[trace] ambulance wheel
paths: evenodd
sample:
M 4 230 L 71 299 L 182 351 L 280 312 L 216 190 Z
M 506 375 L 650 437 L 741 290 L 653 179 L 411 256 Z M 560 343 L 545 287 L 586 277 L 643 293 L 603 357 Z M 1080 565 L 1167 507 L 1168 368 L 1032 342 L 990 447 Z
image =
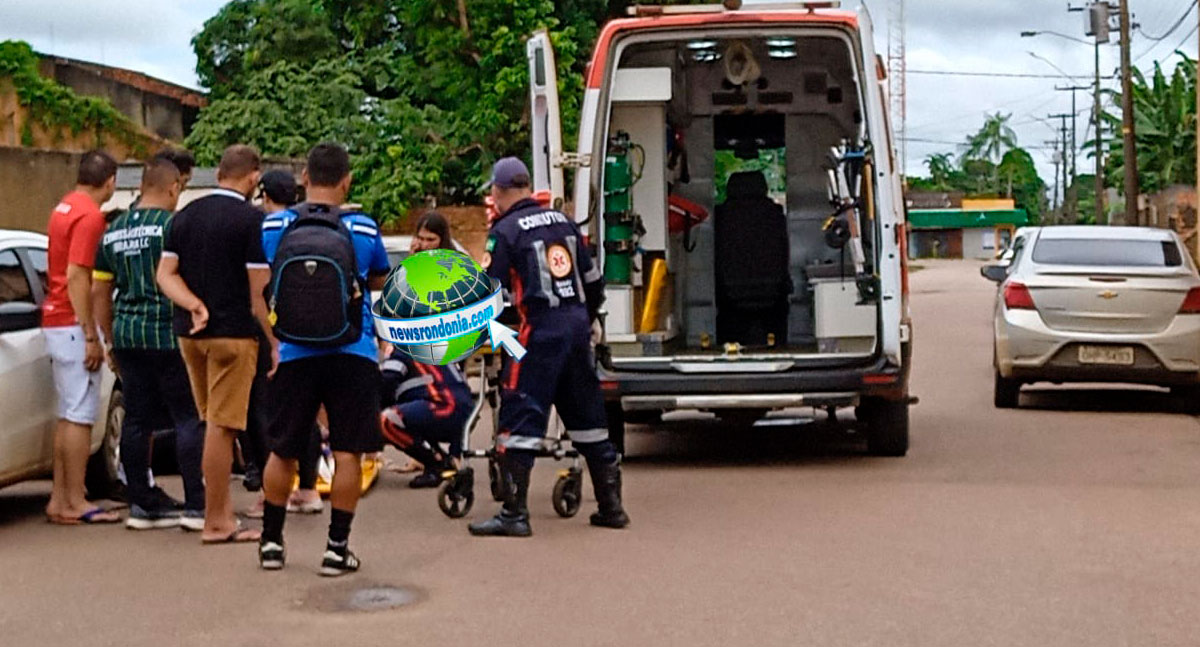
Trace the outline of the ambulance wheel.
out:
M 499 502 L 503 501 L 504 497 L 504 492 L 499 467 L 497 463 L 494 459 L 489 459 L 488 464 L 488 471 L 490 492 L 494 501 Z
M 474 487 L 473 471 L 469 468 L 460 471 L 453 477 L 444 481 L 438 488 L 438 505 L 442 512 L 450 518 L 461 518 L 468 514 L 473 507 L 474 499 Z
M 553 489 L 552 502 L 555 511 L 560 517 L 567 518 L 574 517 L 580 509 L 582 501 L 582 476 L 578 474 L 568 474 L 559 477 Z
M 896 402 L 869 397 L 859 408 L 859 416 L 861 421 L 865 422 L 868 450 L 871 455 L 889 457 L 904 457 L 909 449 L 909 405 L 907 401 Z

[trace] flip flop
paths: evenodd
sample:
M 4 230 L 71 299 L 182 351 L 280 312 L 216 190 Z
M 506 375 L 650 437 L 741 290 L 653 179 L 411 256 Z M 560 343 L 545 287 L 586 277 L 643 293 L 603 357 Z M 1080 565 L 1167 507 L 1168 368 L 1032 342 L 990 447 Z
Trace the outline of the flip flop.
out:
M 58 525 L 97 525 L 118 523 L 122 522 L 120 516 L 109 510 L 99 507 L 94 507 L 78 517 L 68 517 L 60 515 L 47 515 L 47 522 Z M 110 515 L 114 515 L 111 517 L 105 517 L 102 515 Z
M 226 536 L 214 539 L 208 538 L 202 538 L 202 545 L 214 545 L 259 542 L 260 536 L 247 537 L 245 533 L 258 533 L 259 531 L 239 525 L 236 529 Z

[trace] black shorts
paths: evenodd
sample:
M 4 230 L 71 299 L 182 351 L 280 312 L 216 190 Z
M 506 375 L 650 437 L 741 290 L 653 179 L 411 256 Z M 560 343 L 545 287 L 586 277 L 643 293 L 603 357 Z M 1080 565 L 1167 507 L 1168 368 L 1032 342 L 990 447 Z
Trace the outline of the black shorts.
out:
M 383 443 L 380 427 L 380 371 L 376 363 L 363 357 L 345 354 L 334 354 L 281 363 L 271 382 L 268 394 L 270 410 L 268 441 L 272 452 L 285 459 L 299 459 L 304 453 L 320 406 L 324 405 L 328 416 L 330 446 L 333 451 L 360 454 L 382 451 Z

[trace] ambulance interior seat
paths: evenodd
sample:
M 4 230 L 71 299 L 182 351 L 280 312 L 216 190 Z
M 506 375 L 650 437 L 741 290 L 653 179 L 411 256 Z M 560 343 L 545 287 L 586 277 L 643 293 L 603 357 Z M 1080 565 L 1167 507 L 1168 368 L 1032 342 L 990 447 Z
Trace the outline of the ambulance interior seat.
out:
M 783 209 L 769 197 L 767 181 L 761 171 L 733 173 L 728 182 L 725 202 L 716 207 L 714 221 L 714 268 L 717 307 L 716 324 L 718 343 L 739 343 L 745 346 L 766 346 L 772 333 L 776 344 L 787 344 L 789 296 L 792 290 L 789 268 L 789 240 L 787 222 Z

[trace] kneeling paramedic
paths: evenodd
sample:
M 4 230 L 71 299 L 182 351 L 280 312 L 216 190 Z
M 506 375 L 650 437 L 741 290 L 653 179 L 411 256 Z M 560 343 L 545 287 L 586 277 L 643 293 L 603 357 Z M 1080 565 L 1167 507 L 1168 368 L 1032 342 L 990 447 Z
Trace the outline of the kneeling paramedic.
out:
M 492 224 L 483 266 L 509 293 L 520 317 L 519 340 L 528 352 L 519 363 L 507 357 L 501 379 L 501 397 L 497 441 L 504 498 L 501 513 L 489 520 L 469 525 L 471 534 L 483 536 L 527 536 L 531 534 L 527 504 L 528 487 L 536 451 L 542 446 L 552 405 L 556 407 L 573 445 L 586 460 L 599 508 L 589 519 L 594 526 L 624 528 L 630 521 L 622 507 L 620 457 L 608 437 L 606 416 L 597 377 L 591 339 L 604 293 L 601 271 L 593 264 L 576 223 L 560 213 L 542 206 L 532 198 L 530 175 L 524 163 L 515 158 L 504 158 L 494 165 L 490 194 L 501 216 Z
M 280 340 L 279 365 L 268 390 L 270 417 L 267 437 L 272 449 L 264 474 L 265 503 L 259 557 L 262 569 L 281 569 L 285 561 L 283 534 L 287 503 L 299 459 L 309 447 L 318 410 L 323 406 L 329 422 L 329 441 L 335 461 L 328 540 L 320 573 L 331 577 L 357 571 L 361 562 L 348 549 L 348 537 L 361 490 L 361 455 L 381 451 L 378 351 L 368 306 L 368 289 L 381 287 L 390 265 L 377 226 L 367 215 L 339 210 L 350 188 L 350 161 L 345 149 L 335 144 L 319 144 L 309 154 L 303 176 L 309 201 L 263 220 L 263 250 L 272 265 L 272 280 L 268 291 L 273 332 Z
M 396 352 L 382 362 L 382 432 L 386 440 L 424 466 L 423 473 L 415 477 L 409 484 L 411 488 L 432 488 L 440 484 L 442 472 L 454 468 L 453 458 L 461 456 L 464 428 L 474 404 L 472 396 L 459 365 L 437 366 L 421 364 Z M 441 444 L 448 444 L 449 454 L 443 453 Z

